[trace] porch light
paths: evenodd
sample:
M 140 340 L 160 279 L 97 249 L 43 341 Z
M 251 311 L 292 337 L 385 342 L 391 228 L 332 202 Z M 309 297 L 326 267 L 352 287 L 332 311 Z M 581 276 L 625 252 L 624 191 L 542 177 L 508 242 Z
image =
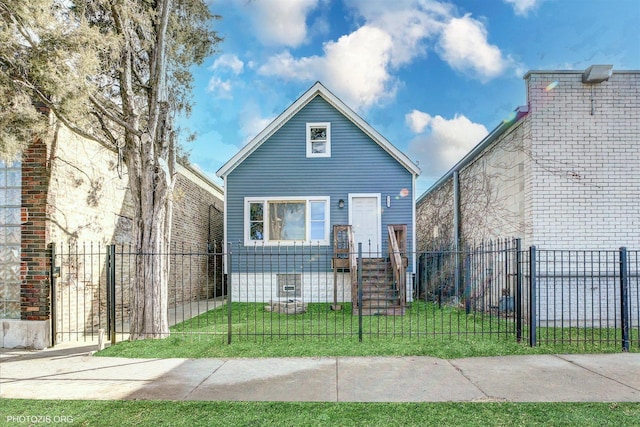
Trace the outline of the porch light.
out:
M 338 201 L 338 206 L 340 209 L 344 208 L 345 203 L 343 198 Z

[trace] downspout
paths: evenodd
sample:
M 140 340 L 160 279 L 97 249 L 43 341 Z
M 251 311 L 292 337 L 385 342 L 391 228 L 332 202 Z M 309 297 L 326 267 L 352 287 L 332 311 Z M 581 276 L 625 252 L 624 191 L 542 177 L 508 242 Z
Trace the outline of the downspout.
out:
M 216 207 L 212 204 L 210 204 L 208 208 L 208 228 L 207 239 L 208 251 L 211 252 L 211 230 L 212 212 L 212 208 Z
M 226 175 L 222 177 L 223 179 L 223 187 L 224 191 L 223 204 L 223 236 L 222 243 L 223 241 L 222 251 L 223 255 L 227 253 L 229 249 L 227 240 L 228 236 L 227 225 L 228 207 L 227 186 L 227 177 Z M 229 274 L 229 267 L 227 261 L 227 256 L 223 256 L 223 274 Z M 232 292 L 229 288 L 227 292 Z
M 211 252 L 215 252 L 215 248 L 210 244 L 214 243 L 216 243 L 212 241 L 212 228 L 211 224 L 212 220 L 212 209 L 224 215 L 224 212 L 219 209 L 214 205 L 216 204 L 210 204 L 208 207 L 208 228 L 207 241 L 208 251 Z M 221 244 L 223 244 L 222 241 Z
M 413 301 L 413 296 L 416 291 L 415 287 L 417 282 L 416 283 L 417 265 L 417 258 L 419 257 L 417 243 L 417 231 L 416 208 L 415 196 L 416 186 L 416 181 L 417 175 L 413 173 L 412 178 L 412 185 L 411 194 L 414 199 L 412 206 L 412 246 L 408 254 L 412 254 L 412 262 L 411 301 Z
M 454 283 L 455 301 L 458 301 L 460 285 L 460 280 L 462 276 L 462 267 L 460 253 L 460 195 L 459 174 L 459 170 L 454 170 L 452 178 L 453 180 L 453 232 L 455 260 Z

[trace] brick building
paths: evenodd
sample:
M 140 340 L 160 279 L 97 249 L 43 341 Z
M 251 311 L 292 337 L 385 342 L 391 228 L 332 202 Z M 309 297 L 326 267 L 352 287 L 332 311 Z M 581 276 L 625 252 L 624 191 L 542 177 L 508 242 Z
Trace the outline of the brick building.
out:
M 11 165 L 0 162 L 0 322 L 2 326 L 0 347 L 46 347 L 51 343 L 50 243 L 69 248 L 88 244 L 103 251 L 104 245 L 131 242 L 132 207 L 127 189 L 128 178 L 116 152 L 77 136 L 62 126 L 58 126 L 49 141 L 36 141 L 27 148 L 20 162 Z M 214 183 L 195 168 L 178 165 L 174 199 L 172 245 L 206 250 L 209 242 L 222 242 L 223 191 L 221 187 Z M 60 278 L 60 286 L 75 290 L 91 286 L 87 282 L 101 279 L 91 278 L 84 279 L 78 274 L 72 279 L 65 277 Z M 173 295 L 173 302 L 181 302 L 186 298 L 199 298 L 199 289 L 205 285 L 200 281 L 192 281 L 187 295 Z M 206 257 L 201 263 L 189 267 L 196 272 L 208 270 Z M 96 267 L 87 261 L 84 266 L 74 265 L 75 271 Z
M 426 249 L 439 244 L 471 243 L 483 240 L 507 237 L 521 237 L 524 246 L 535 245 L 541 248 L 564 249 L 616 249 L 622 246 L 637 247 L 640 237 L 640 111 L 640 71 L 617 71 L 608 66 L 594 66 L 584 71 L 530 71 L 524 76 L 527 94 L 527 104 L 516 109 L 511 117 L 503 122 L 417 200 L 417 237 L 419 249 Z

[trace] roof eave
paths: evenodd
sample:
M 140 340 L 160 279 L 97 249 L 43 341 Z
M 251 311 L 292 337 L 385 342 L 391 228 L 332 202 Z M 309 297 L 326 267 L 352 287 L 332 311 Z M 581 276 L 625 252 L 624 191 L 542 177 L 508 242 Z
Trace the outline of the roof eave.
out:
M 304 93 L 292 104 L 278 116 L 264 129 L 258 134 L 216 172 L 217 176 L 222 177 L 226 176 L 255 150 L 284 124 L 292 116 L 305 106 L 312 99 L 316 96 L 322 86 L 318 81 L 309 90 Z
M 327 89 L 323 87 L 325 91 L 319 94 L 335 108 L 353 122 L 361 130 L 371 138 L 389 154 L 404 167 L 414 175 L 418 176 L 421 172 L 420 168 L 381 134 L 377 131 L 348 106 Z
M 378 132 L 374 129 L 356 113 L 324 86 L 320 82 L 316 82 L 311 88 L 304 93 L 289 107 L 274 120 L 216 172 L 217 177 L 225 177 L 230 173 L 292 117 L 313 99 L 319 95 L 350 120 L 372 139 L 396 160 L 415 176 L 420 175 L 421 169 Z

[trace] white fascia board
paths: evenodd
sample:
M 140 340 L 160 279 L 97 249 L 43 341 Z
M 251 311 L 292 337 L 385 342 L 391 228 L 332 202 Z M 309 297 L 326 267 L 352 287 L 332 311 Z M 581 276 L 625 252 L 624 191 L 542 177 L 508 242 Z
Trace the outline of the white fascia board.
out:
M 302 95 L 289 107 L 274 120 L 216 172 L 217 176 L 222 177 L 226 176 L 241 163 L 263 143 L 309 102 L 313 98 L 322 86 L 318 81 L 314 86 Z
M 313 86 L 302 95 L 289 107 L 275 119 L 262 131 L 245 146 L 216 172 L 217 176 L 222 177 L 226 176 L 252 153 L 281 127 L 293 116 L 319 94 L 324 99 L 351 121 L 415 176 L 419 175 L 421 171 L 419 167 L 358 115 L 325 87 L 320 82 L 316 82 Z

